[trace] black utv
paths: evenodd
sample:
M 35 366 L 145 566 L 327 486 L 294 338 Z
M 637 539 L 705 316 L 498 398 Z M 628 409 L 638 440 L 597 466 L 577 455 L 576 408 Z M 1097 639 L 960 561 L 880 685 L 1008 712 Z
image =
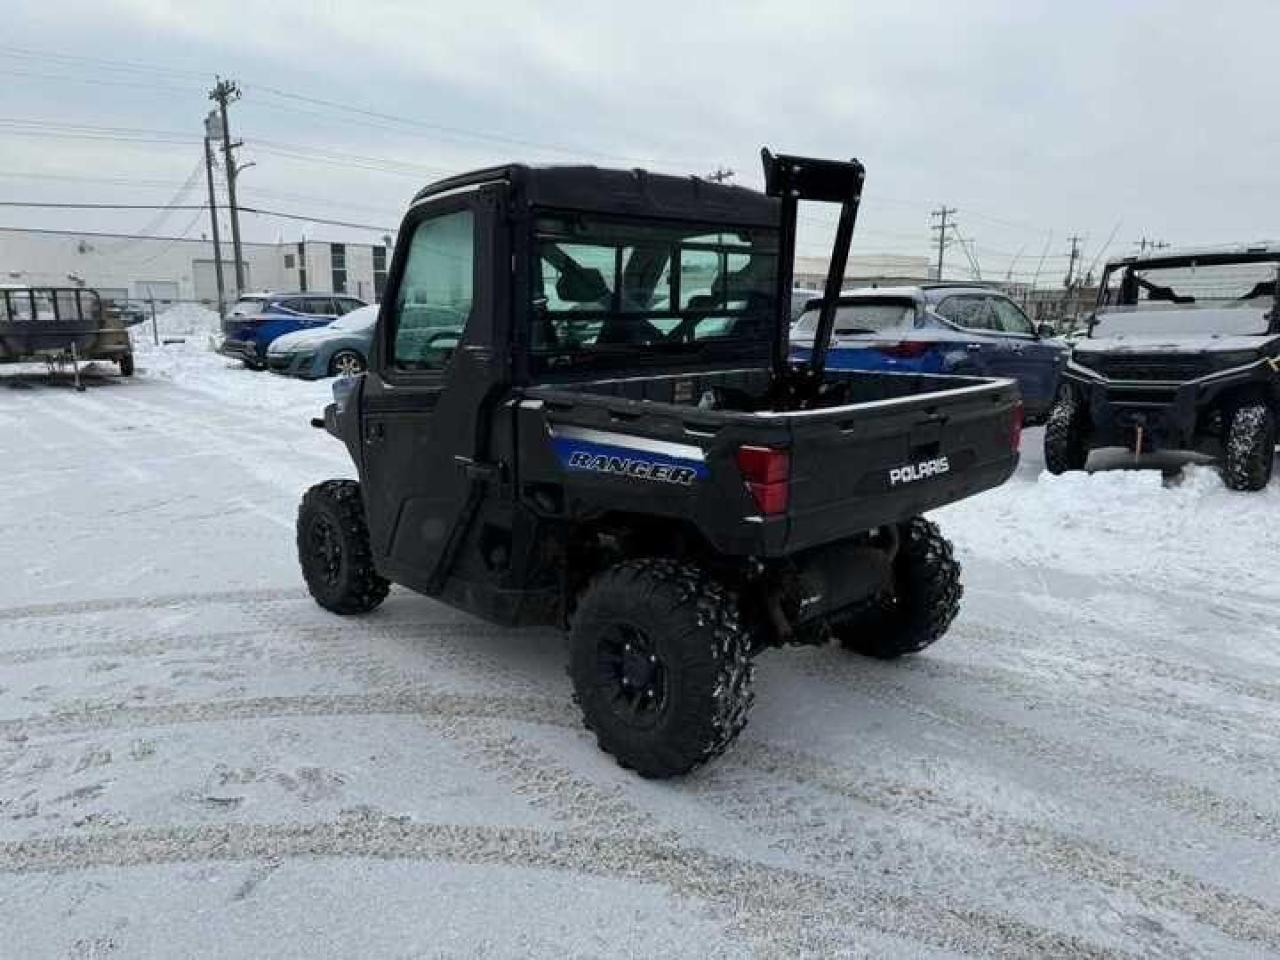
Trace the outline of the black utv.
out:
M 1161 449 L 1194 451 L 1220 458 L 1225 484 L 1233 489 L 1255 491 L 1267 486 L 1273 470 L 1280 407 L 1280 248 L 1257 247 L 1230 251 L 1173 253 L 1120 259 L 1107 264 L 1086 336 L 1077 340 L 1045 429 L 1046 467 L 1053 473 L 1084 469 L 1091 448 L 1125 447 L 1139 454 Z
M 943 635 L 957 612 L 962 587 L 951 547 L 923 512 L 1003 483 L 1016 466 L 1022 408 L 1012 380 L 824 371 L 821 348 L 805 365 L 789 365 L 787 340 L 798 201 L 808 199 L 842 204 L 817 344 L 828 343 L 863 181 L 862 165 L 766 154 L 766 192 L 641 171 L 504 166 L 446 180 L 419 192 L 400 230 L 367 375 L 340 382 L 320 424 L 347 444 L 361 481 L 328 480 L 305 494 L 296 537 L 304 577 L 318 603 L 340 614 L 368 612 L 385 598 L 390 580 L 501 624 L 568 627 L 574 695 L 601 747 L 646 777 L 679 775 L 723 751 L 744 727 L 752 699 L 753 655 L 770 646 L 838 640 L 851 650 L 885 659 L 920 650 Z

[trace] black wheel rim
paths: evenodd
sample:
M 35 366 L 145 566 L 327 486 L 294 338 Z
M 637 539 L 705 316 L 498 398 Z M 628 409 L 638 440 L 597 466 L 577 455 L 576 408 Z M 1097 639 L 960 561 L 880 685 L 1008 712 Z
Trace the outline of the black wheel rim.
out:
M 326 516 L 318 516 L 313 521 L 310 528 L 309 543 L 313 569 L 326 585 L 333 586 L 337 584 L 340 578 L 342 563 L 342 547 L 338 529 L 334 523 Z
M 642 631 L 630 625 L 619 624 L 611 627 L 602 635 L 597 648 L 597 665 L 600 689 L 614 715 L 628 725 L 639 728 L 651 728 L 659 722 L 669 699 L 669 672 L 651 639 Z

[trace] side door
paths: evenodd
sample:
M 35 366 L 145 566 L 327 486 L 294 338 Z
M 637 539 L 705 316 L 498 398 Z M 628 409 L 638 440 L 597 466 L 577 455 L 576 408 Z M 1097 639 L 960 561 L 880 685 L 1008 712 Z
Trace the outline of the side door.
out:
M 499 231 L 494 205 L 474 195 L 439 200 L 414 209 L 402 226 L 375 337 L 374 361 L 364 381 L 361 406 L 364 497 L 377 566 L 398 582 L 432 594 L 440 592 L 437 568 L 451 565 L 452 542 L 465 522 L 487 393 L 496 379 L 491 350 L 494 313 L 499 259 L 494 249 Z
M 992 295 L 989 300 L 998 325 L 998 335 L 1005 343 L 1010 356 L 1009 366 L 1019 383 L 1024 403 L 1029 413 L 1038 414 L 1050 406 L 1056 394 L 1058 378 L 1065 354 L 1061 347 L 1051 341 L 1038 337 L 1030 320 L 1017 305 L 1004 296 Z

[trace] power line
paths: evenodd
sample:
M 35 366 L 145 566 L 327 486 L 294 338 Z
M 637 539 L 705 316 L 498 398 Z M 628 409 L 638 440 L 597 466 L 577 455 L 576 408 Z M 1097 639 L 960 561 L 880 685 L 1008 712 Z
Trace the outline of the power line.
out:
M 276 217 L 289 220 L 309 222 L 358 229 L 367 229 L 385 233 L 389 232 L 393 233 L 397 231 L 399 227 L 335 220 L 301 215 L 246 206 L 239 207 L 244 212 Z
M 48 209 L 92 210 L 156 210 L 169 212 L 180 211 L 207 211 L 207 205 L 175 204 L 164 205 L 156 204 L 118 204 L 93 202 L 83 203 L 31 201 L 0 201 L 0 207 Z M 399 228 L 382 224 L 370 224 L 325 218 L 250 206 L 240 206 L 240 210 L 247 213 L 348 228 L 373 230 L 381 232 L 394 232 Z M 145 234 L 131 235 L 132 239 L 152 239 Z

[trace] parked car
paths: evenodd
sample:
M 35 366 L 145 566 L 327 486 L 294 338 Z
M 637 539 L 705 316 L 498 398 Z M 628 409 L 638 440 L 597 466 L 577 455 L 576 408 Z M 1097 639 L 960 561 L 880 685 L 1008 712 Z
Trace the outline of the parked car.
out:
M 1044 418 L 1056 396 L 1059 376 L 1069 351 L 1046 324 L 1036 327 L 1013 301 L 995 288 L 973 284 L 929 283 L 916 286 L 870 288 L 843 294 L 838 301 L 828 364 L 833 369 L 890 371 L 1008 377 L 1018 381 L 1028 421 Z M 821 302 L 812 300 L 792 330 L 792 360 L 806 360 L 810 355 Z
M 267 366 L 273 372 L 310 379 L 341 375 L 353 375 L 363 372 L 367 367 L 379 310 L 376 304 L 359 308 L 339 318 L 326 327 L 302 330 L 277 337 L 267 349 Z
M 789 316 L 792 323 L 798 320 L 812 300 L 821 298 L 823 294 L 821 290 L 801 288 L 793 288 L 791 292 L 790 312 Z
M 224 355 L 241 360 L 252 369 L 265 369 L 267 362 L 267 348 L 277 337 L 297 331 L 325 327 L 338 317 L 366 305 L 364 301 L 354 297 L 322 293 L 278 293 L 244 296 L 234 305 L 222 324 L 224 339 L 218 351 Z M 236 312 L 248 309 L 253 312 Z

